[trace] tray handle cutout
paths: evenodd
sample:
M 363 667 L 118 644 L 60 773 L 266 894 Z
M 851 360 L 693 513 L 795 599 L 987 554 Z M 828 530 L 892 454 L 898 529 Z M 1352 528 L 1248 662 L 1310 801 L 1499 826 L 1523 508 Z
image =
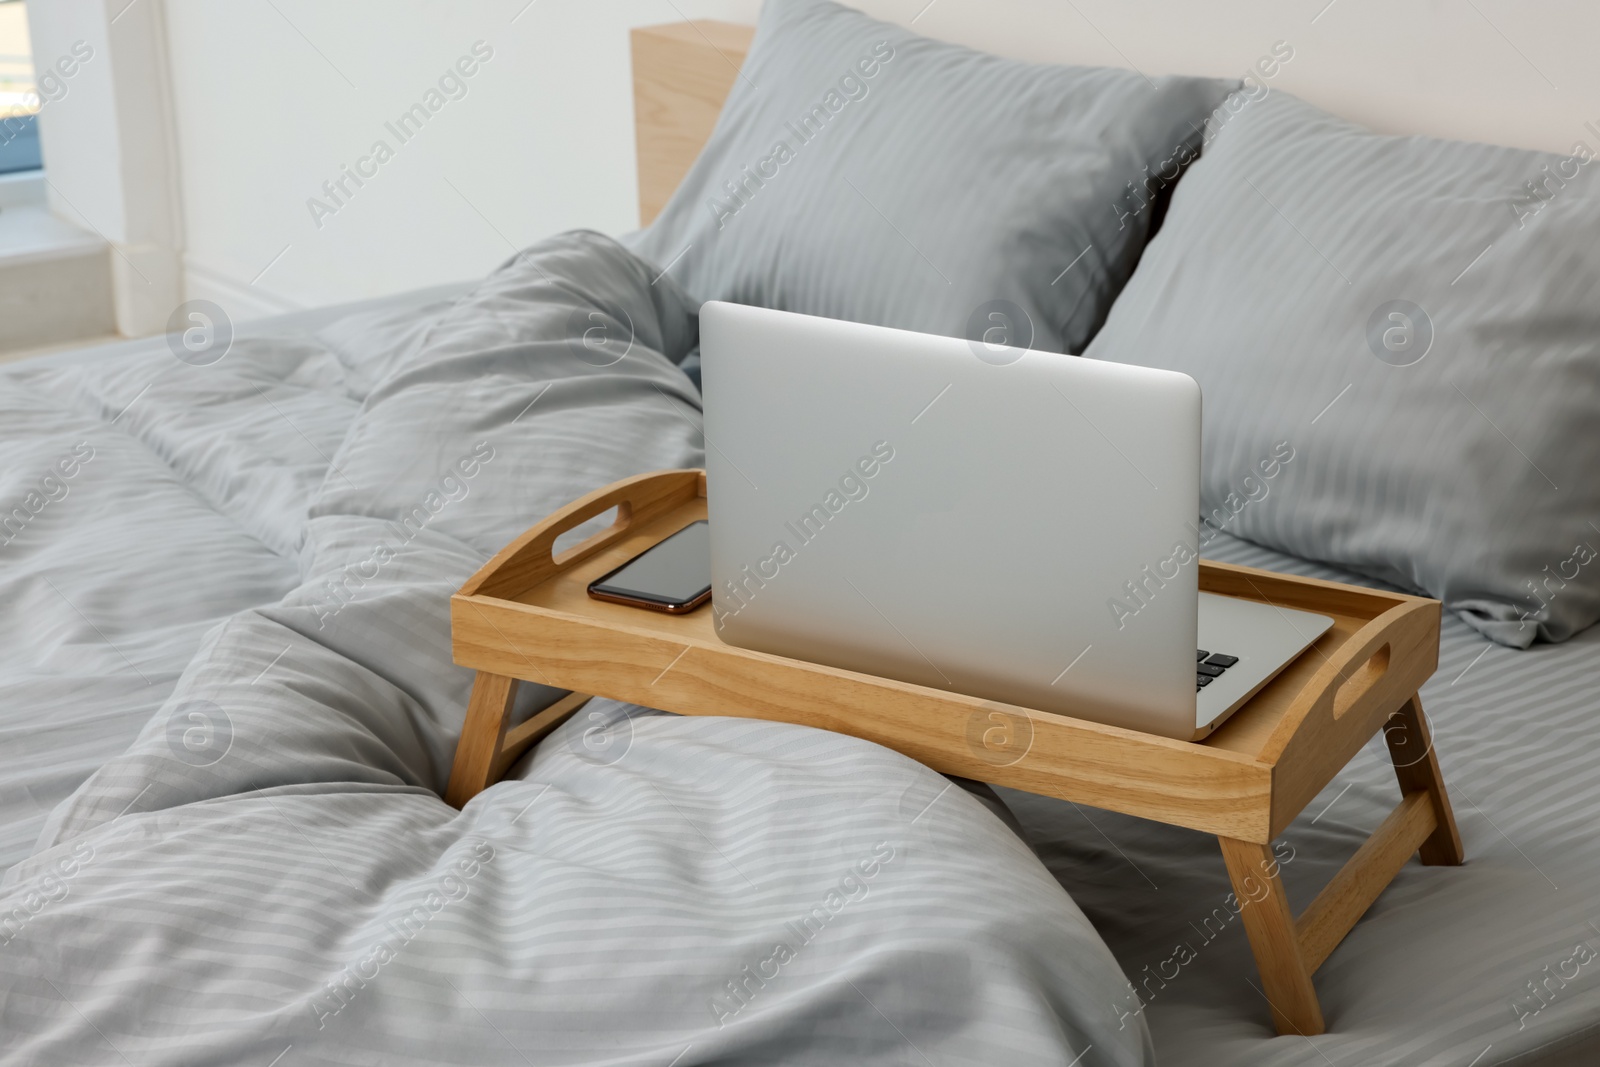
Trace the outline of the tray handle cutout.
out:
M 573 561 L 581 559 L 613 543 L 632 526 L 633 511 L 631 502 L 623 501 L 586 519 L 573 521 L 568 528 L 557 533 L 550 541 L 551 560 L 558 569 Z M 612 521 L 605 527 L 574 544 L 564 547 L 561 542 L 576 529 L 608 512 L 613 512 Z
M 696 469 L 651 472 L 630 478 L 587 495 L 557 511 L 516 539 L 474 575 L 460 590 L 460 594 L 512 598 L 617 543 L 633 529 L 673 511 L 687 501 L 703 494 L 704 473 Z M 614 508 L 617 516 L 611 525 L 558 555 L 553 549 L 559 536 Z
M 1335 720 L 1341 719 L 1349 710 L 1379 682 L 1388 669 L 1392 645 L 1386 641 L 1367 658 L 1344 674 L 1333 697 L 1332 714 Z
M 1283 716 L 1257 757 L 1275 764 L 1304 728 L 1319 734 L 1357 709 L 1373 710 L 1373 699 L 1388 687 L 1390 668 L 1399 647 L 1406 655 L 1430 633 L 1429 618 L 1436 618 L 1436 607 L 1429 611 L 1433 602 L 1417 600 L 1397 605 L 1367 623 L 1328 658 L 1304 686 L 1295 706 Z M 1315 647 L 1304 655 L 1318 655 Z M 1393 707 L 1383 708 L 1385 715 Z

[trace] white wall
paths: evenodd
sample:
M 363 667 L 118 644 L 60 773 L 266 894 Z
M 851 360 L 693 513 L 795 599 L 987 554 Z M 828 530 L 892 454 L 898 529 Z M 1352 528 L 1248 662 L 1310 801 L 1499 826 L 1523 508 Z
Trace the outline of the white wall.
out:
M 432 3 L 415 0 L 357 0 L 333 5 L 307 0 L 167 0 L 187 229 L 188 296 L 214 299 L 235 315 L 359 298 L 482 275 L 517 249 L 555 232 L 582 226 L 618 233 L 637 226 L 628 26 L 679 20 L 674 6 L 689 16 L 749 21 L 757 8 L 751 0 L 558 0 Z M 467 96 L 449 102 L 404 146 L 384 126 L 416 102 L 480 39 L 494 54 L 467 82 Z M 395 148 L 395 156 L 318 227 L 306 203 L 345 166 L 354 166 L 379 137 Z
M 1600 4 L 1586 0 L 1192 0 L 937 0 L 915 24 L 918 31 L 1021 58 L 1133 67 L 1153 76 L 1167 72 L 1239 77 L 1279 39 L 1290 43 L 1296 55 L 1271 84 L 1382 132 L 1417 133 L 1563 151 L 1584 135 L 1583 122 L 1600 120 Z M 869 0 L 856 5 L 881 16 L 924 4 Z
M 64 63 L 56 73 L 61 85 L 42 103 L 40 118 L 47 164 L 53 187 L 54 209 L 76 223 L 115 240 L 126 237 L 127 217 L 120 183 L 107 179 L 119 169 L 122 148 L 114 109 L 109 102 L 114 98 L 115 86 L 109 55 L 109 22 L 96 5 L 81 6 L 33 1 L 28 4 L 35 70 L 40 76 Z
M 239 316 L 369 296 L 482 274 L 519 246 L 579 225 L 619 233 L 637 225 L 627 28 L 689 16 L 753 22 L 759 0 L 519 0 L 349 0 L 335 5 L 308 0 L 165 0 L 183 184 L 188 296 L 213 298 Z M 1381 130 L 1464 137 L 1564 151 L 1600 116 L 1600 5 L 1576 0 L 1333 0 L 1073 0 L 859 0 L 856 6 L 927 33 L 1022 58 L 1132 66 L 1151 74 L 1174 72 L 1238 76 L 1280 39 L 1296 50 L 1273 84 Z M 383 126 L 413 104 L 479 39 L 495 50 L 460 100 L 451 101 L 319 229 L 306 202 L 380 138 L 398 144 Z
M 117 328 L 128 336 L 162 331 L 181 296 L 181 208 L 177 181 L 165 47 L 167 38 L 159 3 L 128 5 L 122 0 L 34 0 L 29 5 L 30 34 L 41 97 L 40 126 L 50 210 L 111 244 L 110 264 Z

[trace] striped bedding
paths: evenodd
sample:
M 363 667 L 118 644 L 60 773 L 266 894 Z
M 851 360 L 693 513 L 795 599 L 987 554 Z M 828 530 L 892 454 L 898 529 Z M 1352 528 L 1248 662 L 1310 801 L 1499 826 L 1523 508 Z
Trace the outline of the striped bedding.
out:
M 0 378 L 0 504 L 38 496 L 26 522 L 0 537 L 0 739 L 0 1063 L 889 1063 L 1150 1063 L 1178 1065 L 1562 1065 L 1600 1062 L 1600 847 L 1595 840 L 1600 631 L 1520 652 L 1492 645 L 1447 615 L 1440 671 L 1423 692 L 1469 856 L 1465 868 L 1407 868 L 1316 976 L 1330 1034 L 1274 1038 L 1213 839 L 1013 791 L 1004 796 L 1050 876 L 966 793 L 885 750 L 820 732 L 745 720 L 685 719 L 599 702 L 460 815 L 436 799 L 466 690 L 444 653 L 442 596 L 530 518 L 599 483 L 645 467 L 698 463 L 695 399 L 659 352 L 637 355 L 638 375 L 570 365 L 559 389 L 547 354 L 527 350 L 493 371 L 492 417 L 451 388 L 452 313 L 523 330 L 515 292 L 558 258 L 624 257 L 593 238 L 560 241 L 474 297 L 458 290 L 271 325 L 201 375 L 154 342 L 9 368 Z M 1302 906 L 1382 817 L 1397 794 L 1381 741 L 1364 752 L 1277 842 L 1291 896 Z M 362 563 L 398 516 L 407 556 L 348 604 L 314 581 L 328 561 Z M 1359 580 L 1221 536 L 1215 558 L 1302 574 Z M 418 405 L 386 429 L 379 411 L 409 368 Z M 440 473 L 492 438 L 493 456 L 448 486 Z M 403 515 L 436 489 L 445 503 L 407 539 Z
M 448 593 L 528 523 L 596 486 L 636 472 L 703 461 L 697 392 L 676 365 L 695 342 L 693 307 L 654 269 L 599 235 L 574 233 L 522 253 L 458 300 L 357 315 L 288 337 L 246 339 L 205 367 L 158 349 L 113 360 L 14 368 L 0 386 L 0 500 L 22 499 L 27 518 L 0 552 L 0 726 L 7 743 L 0 775 L 6 873 L 0 883 L 0 1064 L 400 1064 L 1151 1064 L 1148 1029 L 1115 1013 L 1124 977 L 1092 925 L 1025 845 L 969 793 L 896 753 L 825 731 L 743 719 L 683 718 L 597 701 L 460 813 L 440 801 L 471 678 L 449 662 Z M 625 359 L 582 344 L 596 316 L 628 327 Z M 529 685 L 530 708 L 553 693 Z
M 1439 670 L 1421 692 L 1468 856 L 1463 868 L 1423 867 L 1413 859 L 1315 976 L 1329 1033 L 1315 1038 L 1274 1036 L 1241 923 L 1224 904 L 1230 889 L 1215 841 L 1211 837 L 1002 789 L 1034 848 L 1106 939 L 1137 991 L 1126 991 L 1118 1009 L 1148 1022 L 1163 1067 L 1285 1067 L 1289 1065 L 1474 1067 L 1600 1064 L 1600 706 L 1600 626 L 1564 643 L 1517 651 L 1492 643 L 1446 612 Z M 1303 908 L 1398 800 L 1398 790 L 1383 740 L 1377 737 L 1280 838 L 1276 846 L 1292 902 Z M 1210 543 L 1208 555 L 1230 563 L 1372 585 L 1363 579 L 1223 536 Z

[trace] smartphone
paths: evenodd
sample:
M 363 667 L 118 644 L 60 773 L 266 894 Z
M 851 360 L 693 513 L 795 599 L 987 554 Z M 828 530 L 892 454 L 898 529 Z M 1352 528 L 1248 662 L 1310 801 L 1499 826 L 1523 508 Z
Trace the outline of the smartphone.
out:
M 709 601 L 712 593 L 708 525 L 707 520 L 698 520 L 588 585 L 588 593 L 592 598 L 676 614 L 693 611 Z

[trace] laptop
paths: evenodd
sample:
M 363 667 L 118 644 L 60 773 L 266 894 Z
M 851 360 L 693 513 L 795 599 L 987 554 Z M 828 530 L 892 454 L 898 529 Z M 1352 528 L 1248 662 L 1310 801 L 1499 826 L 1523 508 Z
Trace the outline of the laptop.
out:
M 1178 373 L 712 301 L 700 313 L 714 627 L 728 644 L 1185 740 L 1202 739 L 1333 625 L 1325 615 L 1198 592 L 1201 393 L 1195 380 Z

